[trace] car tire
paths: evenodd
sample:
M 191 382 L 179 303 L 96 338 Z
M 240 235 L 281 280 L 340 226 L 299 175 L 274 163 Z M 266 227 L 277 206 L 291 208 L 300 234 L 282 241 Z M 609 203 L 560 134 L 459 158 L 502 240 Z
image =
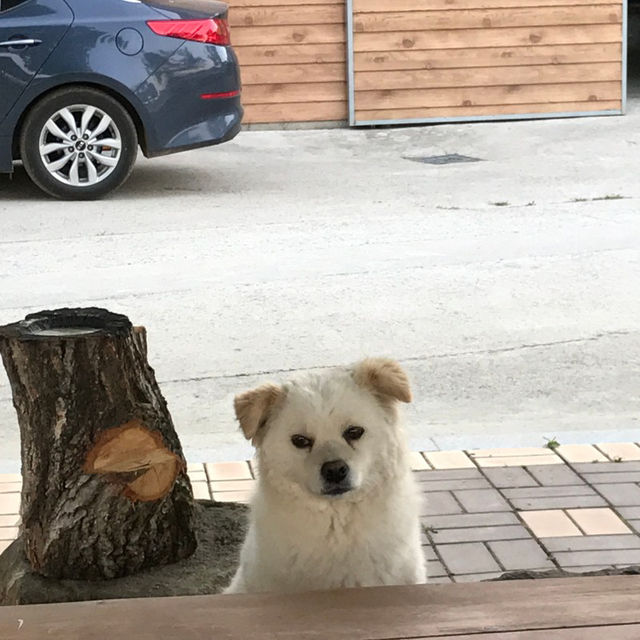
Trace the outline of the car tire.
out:
M 100 198 L 122 185 L 131 173 L 137 155 L 138 143 L 136 128 L 127 110 L 115 99 L 106 93 L 89 87 L 68 87 L 50 93 L 33 106 L 25 119 L 20 135 L 20 153 L 25 168 L 32 181 L 47 194 L 64 200 L 90 200 Z

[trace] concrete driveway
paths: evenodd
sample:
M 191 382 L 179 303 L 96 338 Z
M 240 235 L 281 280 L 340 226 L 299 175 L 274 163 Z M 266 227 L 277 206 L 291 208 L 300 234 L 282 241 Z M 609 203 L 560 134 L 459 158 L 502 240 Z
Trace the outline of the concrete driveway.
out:
M 640 374 L 640 107 L 633 107 L 627 117 L 441 126 L 406 129 L 247 132 L 222 147 L 148 161 L 141 158 L 129 183 L 108 201 L 66 204 L 42 198 L 19 168 L 12 181 L 0 176 L 0 324 L 17 320 L 32 311 L 59 306 L 100 305 L 125 314 L 149 330 L 150 356 L 191 460 L 241 459 L 250 452 L 234 426 L 232 395 L 265 379 L 288 376 L 290 371 L 345 363 L 367 354 L 388 354 L 402 361 L 412 375 L 416 400 L 406 413 L 414 449 L 542 444 L 544 435 L 568 442 L 638 439 Z M 16 467 L 20 441 L 4 371 L 0 375 L 0 470 Z M 432 166 L 408 158 L 461 153 L 481 161 Z

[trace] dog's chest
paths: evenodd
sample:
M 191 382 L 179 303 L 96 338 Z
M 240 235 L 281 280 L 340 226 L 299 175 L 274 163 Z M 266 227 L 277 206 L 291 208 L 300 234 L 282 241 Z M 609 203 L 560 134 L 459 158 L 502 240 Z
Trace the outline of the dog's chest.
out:
M 394 572 L 399 549 L 404 544 L 398 531 L 378 520 L 337 513 L 325 517 L 309 518 L 304 533 L 297 531 L 280 549 L 286 557 L 287 572 L 298 582 L 304 583 L 307 588 L 318 588 L 360 586 L 385 583 Z

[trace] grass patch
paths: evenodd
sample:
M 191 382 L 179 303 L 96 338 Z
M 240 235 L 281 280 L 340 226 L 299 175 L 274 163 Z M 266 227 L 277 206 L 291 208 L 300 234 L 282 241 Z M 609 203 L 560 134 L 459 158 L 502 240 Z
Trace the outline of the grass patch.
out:
M 560 445 L 559 441 L 557 440 L 555 436 L 551 439 L 547 438 L 543 438 L 548 441 L 547 442 L 545 446 L 546 447 L 552 450 L 553 450 L 557 449 Z

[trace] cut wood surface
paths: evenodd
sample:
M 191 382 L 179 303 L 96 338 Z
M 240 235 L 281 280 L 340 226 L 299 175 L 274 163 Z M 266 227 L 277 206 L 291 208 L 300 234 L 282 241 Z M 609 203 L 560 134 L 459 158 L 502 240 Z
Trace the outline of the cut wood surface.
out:
M 487 583 L 369 588 L 281 595 L 194 596 L 178 598 L 123 600 L 0 608 L 0 637 L 4 640 L 40 640 L 47 637 L 69 640 L 111 640 L 115 638 L 135 638 L 139 640 L 231 640 L 236 639 L 269 640 L 391 640 L 427 638 L 483 640 L 637 640 L 640 627 L 640 576 L 616 576 L 586 578 L 531 580 Z
M 149 430 L 139 419 L 133 419 L 121 426 L 108 429 L 101 433 L 94 445 L 87 455 L 83 469 L 86 474 L 126 474 L 122 494 L 132 500 L 145 502 L 157 500 L 165 496 L 170 490 L 178 476 L 184 467 L 184 463 L 179 456 L 166 447 L 160 434 Z

